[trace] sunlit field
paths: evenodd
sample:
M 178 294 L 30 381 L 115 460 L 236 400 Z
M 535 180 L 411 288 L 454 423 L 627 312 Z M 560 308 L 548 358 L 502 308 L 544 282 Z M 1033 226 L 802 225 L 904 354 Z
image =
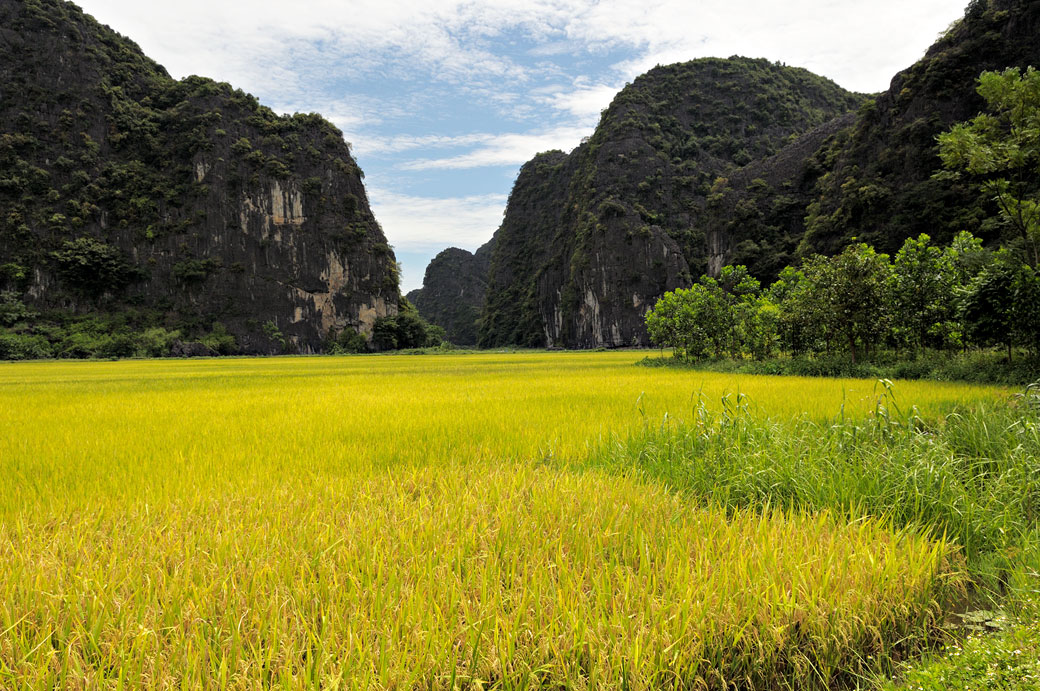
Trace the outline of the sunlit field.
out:
M 21 511 L 34 502 L 46 507 L 72 500 L 95 503 L 98 495 L 135 501 L 162 499 L 216 485 L 240 488 L 242 482 L 257 481 L 261 487 L 310 475 L 344 474 L 401 464 L 440 465 L 485 460 L 527 460 L 549 456 L 574 459 L 605 438 L 668 416 L 681 419 L 693 413 L 702 400 L 716 409 L 724 396 L 746 395 L 755 414 L 780 420 L 804 416 L 820 421 L 873 411 L 883 390 L 874 381 L 740 376 L 633 367 L 642 353 L 618 353 L 470 354 L 455 356 L 417 356 L 12 363 L 0 365 L 0 453 L 6 473 L 17 480 L 0 485 L 0 511 Z M 969 402 L 1005 396 L 1003 389 L 922 382 L 899 383 L 896 394 L 903 407 L 918 406 L 923 415 L 939 416 Z
M 598 458 L 654 425 L 740 405 L 756 420 L 826 426 L 841 419 L 874 420 L 894 403 L 875 382 L 722 375 L 632 366 L 644 354 L 617 352 L 3 364 L 0 376 L 0 688 L 445 688 L 496 685 L 506 688 L 715 688 L 733 683 L 756 689 L 847 684 L 882 659 L 898 658 L 933 635 L 942 610 L 963 589 L 963 557 L 956 541 L 877 518 L 800 504 L 726 507 Z M 927 421 L 1008 398 L 1002 389 L 919 382 L 896 383 L 897 405 Z

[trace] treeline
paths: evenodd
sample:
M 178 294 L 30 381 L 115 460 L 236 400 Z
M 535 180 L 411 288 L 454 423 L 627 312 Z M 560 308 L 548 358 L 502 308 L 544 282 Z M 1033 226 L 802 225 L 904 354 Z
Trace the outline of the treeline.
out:
M 667 292 L 645 316 L 651 342 L 662 347 L 671 347 L 678 360 L 709 358 L 767 359 L 780 355 L 848 354 L 854 364 L 880 349 L 895 349 L 912 356 L 925 349 L 954 352 L 970 348 L 1001 346 L 1011 360 L 1013 347 L 1023 347 L 1034 355 L 1040 354 L 1040 273 L 1015 248 L 987 249 L 969 232 L 960 232 L 946 248 L 934 245 L 926 234 L 907 239 L 893 259 L 864 243 L 851 245 L 836 257 L 811 256 L 798 267 L 787 266 L 767 289 L 742 266 L 724 266 L 718 279 L 704 276 L 690 288 Z

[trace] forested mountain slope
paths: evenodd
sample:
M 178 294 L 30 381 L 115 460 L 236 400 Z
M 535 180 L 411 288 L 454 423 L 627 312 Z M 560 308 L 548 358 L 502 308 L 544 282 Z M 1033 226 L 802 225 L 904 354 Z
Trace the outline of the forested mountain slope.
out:
M 802 256 L 813 253 L 836 254 L 854 238 L 874 245 L 879 251 L 894 252 L 906 238 L 926 233 L 939 243 L 947 243 L 957 231 L 967 230 L 996 244 L 1010 239 L 996 221 L 997 211 L 991 200 L 981 193 L 977 180 L 933 176 L 942 170 L 936 137 L 956 123 L 972 118 L 985 104 L 974 88 L 981 71 L 1040 65 L 1040 4 L 1034 0 L 976 0 L 918 62 L 894 77 L 888 90 L 863 105 L 854 120 L 844 122 L 822 146 L 793 146 L 776 157 L 750 165 L 731 178 L 708 230 L 726 240 L 729 262 L 757 266 L 771 252 L 774 239 L 787 233 L 786 251 Z
M 523 167 L 513 189 L 492 257 L 479 343 L 486 346 L 510 344 L 589 347 L 646 343 L 642 314 L 664 291 L 686 283 L 718 262 L 706 243 L 704 208 L 719 175 L 778 151 L 791 140 L 859 106 L 864 98 L 804 70 L 759 59 L 732 58 L 699 60 L 655 68 L 622 90 L 604 113 L 594 135 L 568 155 L 557 151 L 540 155 Z

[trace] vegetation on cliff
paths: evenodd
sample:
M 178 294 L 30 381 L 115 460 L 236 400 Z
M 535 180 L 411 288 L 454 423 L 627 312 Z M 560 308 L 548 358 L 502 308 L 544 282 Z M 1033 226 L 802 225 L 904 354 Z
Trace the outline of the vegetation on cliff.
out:
M 473 254 L 458 248 L 449 248 L 441 252 L 431 261 L 426 270 L 422 289 L 409 292 L 407 296 L 424 318 L 444 329 L 448 340 L 453 344 L 471 346 L 477 343 L 479 323 L 486 296 L 486 288 L 490 258 L 495 243 L 489 242 Z
M 815 254 L 796 267 L 786 267 L 766 292 L 743 266 L 724 267 L 718 280 L 704 275 L 695 286 L 666 293 L 646 315 L 648 330 L 654 344 L 672 346 L 678 360 L 708 357 L 768 359 L 781 351 L 789 355 L 849 353 L 852 365 L 878 348 L 896 348 L 912 358 L 922 350 L 961 351 L 969 347 L 1003 346 L 1010 365 L 1014 346 L 1022 347 L 1034 358 L 1040 358 L 1040 276 L 1037 272 L 1040 220 L 1035 189 L 1040 166 L 1040 74 L 1031 68 L 1024 73 L 1013 68 L 1000 72 L 985 72 L 979 78 L 978 93 L 984 97 L 988 111 L 938 136 L 941 159 L 951 170 L 939 172 L 935 179 L 960 181 L 962 171 L 982 181 L 981 186 L 998 203 L 1000 220 L 1011 230 L 1006 246 L 995 252 L 983 248 L 982 242 L 966 231 L 959 232 L 945 249 L 933 246 L 928 235 L 906 239 L 893 260 L 864 243 L 851 244 L 833 258 Z

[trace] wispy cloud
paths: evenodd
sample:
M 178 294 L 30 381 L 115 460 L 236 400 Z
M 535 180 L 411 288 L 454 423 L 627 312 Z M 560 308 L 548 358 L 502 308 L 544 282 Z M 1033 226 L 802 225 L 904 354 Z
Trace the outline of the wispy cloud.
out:
M 805 66 L 833 78 L 850 89 L 879 90 L 896 70 L 910 64 L 948 23 L 959 15 L 965 0 L 879 0 L 869 3 L 851 3 L 846 0 L 735 0 L 722 4 L 705 0 L 650 0 L 638 3 L 621 0 L 497 0 L 475 3 L 468 0 L 351 0 L 301 0 L 290 9 L 280 0 L 253 0 L 247 7 L 229 0 L 181 0 L 177 3 L 142 3 L 137 0 L 81 0 L 86 9 L 135 38 L 178 76 L 201 72 L 269 93 L 281 91 L 305 95 L 309 86 L 328 78 L 410 78 L 425 82 L 496 85 L 513 90 L 530 79 L 532 67 L 522 65 L 498 48 L 501 37 L 521 35 L 534 44 L 527 53 L 550 59 L 609 48 L 626 48 L 633 56 L 617 64 L 625 80 L 655 64 L 701 56 L 741 54 L 767 57 Z
M 598 122 L 601 111 L 608 106 L 623 84 L 590 84 L 584 79 L 578 79 L 571 88 L 561 88 L 544 99 L 547 103 L 557 110 L 566 112 L 578 121 L 594 125 Z
M 432 158 L 418 159 L 401 164 L 400 169 L 414 171 L 439 169 L 443 170 L 475 168 L 493 166 L 506 166 L 519 165 L 529 160 L 536 154 L 543 151 L 555 149 L 569 151 L 578 145 L 583 137 L 590 135 L 593 131 L 591 127 L 578 127 L 566 126 L 543 132 L 501 134 L 487 140 L 473 150 L 464 154 L 442 158 Z
M 400 249 L 410 251 L 436 251 L 450 245 L 473 250 L 487 241 L 500 224 L 507 199 L 505 194 L 495 194 L 446 198 L 412 196 L 374 187 L 369 192 L 373 210 L 383 227 L 391 244 Z

